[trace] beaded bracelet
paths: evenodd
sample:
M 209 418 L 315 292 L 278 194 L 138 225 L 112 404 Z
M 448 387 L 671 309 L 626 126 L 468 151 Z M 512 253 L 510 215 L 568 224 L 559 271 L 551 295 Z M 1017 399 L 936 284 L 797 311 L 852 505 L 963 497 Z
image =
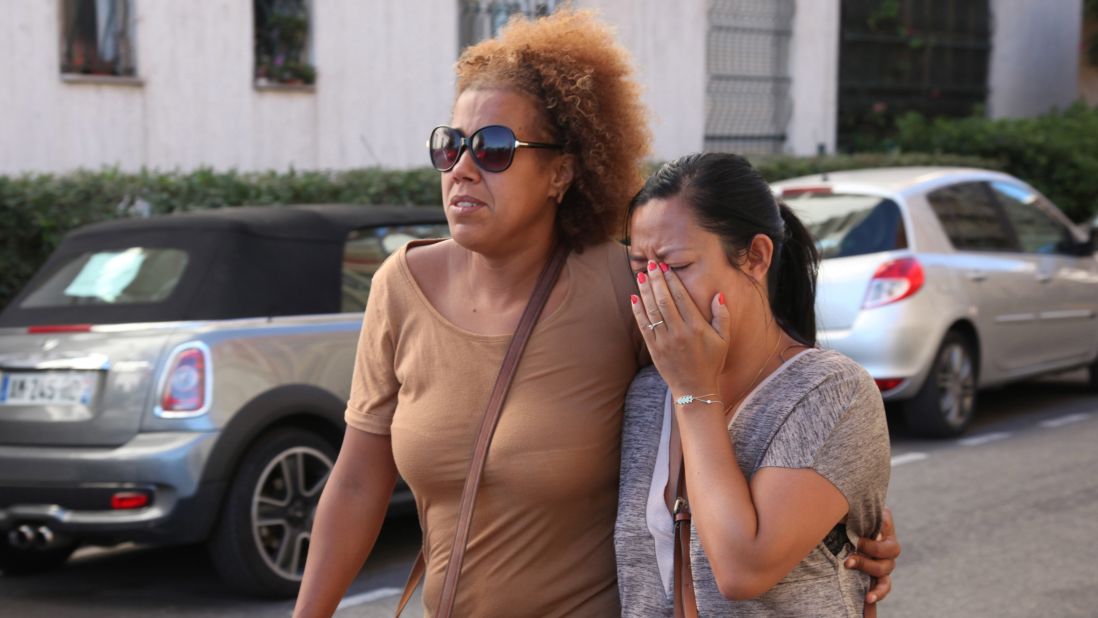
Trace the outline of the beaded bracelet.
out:
M 684 406 L 695 402 L 707 404 L 722 404 L 721 400 L 711 399 L 709 398 L 716 396 L 715 394 L 695 395 L 686 394 L 675 398 L 674 402 L 680 406 Z

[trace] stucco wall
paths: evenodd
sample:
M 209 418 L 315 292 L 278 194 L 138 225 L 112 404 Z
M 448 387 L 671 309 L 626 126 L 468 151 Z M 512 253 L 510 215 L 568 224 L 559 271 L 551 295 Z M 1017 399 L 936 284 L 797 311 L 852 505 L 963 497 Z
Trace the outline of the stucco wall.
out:
M 786 152 L 802 156 L 816 154 L 818 145 L 822 144 L 826 152 L 833 153 L 836 148 L 839 62 L 840 8 L 839 0 L 797 0 L 790 54 L 791 97 L 793 102 L 793 111 L 787 131 Z
M 655 158 L 663 160 L 703 149 L 705 126 L 705 95 L 708 76 L 706 64 L 706 35 L 708 27 L 708 2 L 704 0 L 682 0 L 672 3 L 625 0 L 587 0 L 582 4 L 600 10 L 606 19 L 616 25 L 621 39 L 634 56 L 652 116 Z M 840 0 L 797 0 L 790 54 L 791 97 L 793 101 L 793 112 L 787 130 L 786 151 L 793 154 L 813 155 L 821 142 L 829 153 L 835 149 L 837 115 Z
M 59 55 L 57 3 L 5 0 L 0 6 L 5 17 L 0 24 L 0 70 L 6 82 L 0 93 L 0 171 L 65 169 L 95 157 L 132 166 L 142 161 L 144 146 L 141 126 L 143 119 L 133 118 L 143 104 L 143 90 L 130 87 L 82 87 L 64 88 L 58 78 Z M 65 102 L 59 95 L 66 89 Z
M 706 70 L 705 36 L 707 25 L 707 0 L 679 0 L 673 3 L 630 0 L 583 0 L 579 5 L 599 11 L 603 19 L 614 25 L 620 41 L 632 54 L 638 77 L 644 89 L 644 100 L 649 109 L 653 136 L 653 157 L 658 160 L 668 160 L 684 154 L 701 150 L 704 143 Z
M 1078 97 L 1078 66 L 1082 13 L 1082 0 L 1057 0 L 1053 2 L 1038 2 L 1031 0 L 991 0 L 993 27 L 989 82 L 988 114 L 993 117 L 1024 117 L 1042 114 L 1054 108 L 1067 106 Z
M 0 173 L 47 172 L 115 165 L 124 168 L 192 169 L 203 165 L 221 169 L 340 169 L 373 165 L 401 167 L 426 165 L 422 143 L 429 128 L 448 119 L 453 89 L 452 67 L 457 55 L 457 1 L 393 2 L 386 0 L 323 0 L 313 2 L 313 51 L 319 79 L 313 92 L 257 91 L 252 82 L 252 3 L 235 0 L 172 1 L 134 0 L 138 85 L 64 83 L 59 73 L 59 1 L 0 0 L 0 70 L 16 88 L 0 89 Z M 652 117 L 655 157 L 664 159 L 701 148 L 704 122 L 706 0 L 686 0 L 673 4 L 619 0 L 586 0 L 576 4 L 596 8 L 617 27 L 624 45 L 633 52 Z
M 341 168 L 378 164 L 397 167 L 427 164 L 422 143 L 431 126 L 448 118 L 452 89 L 452 66 L 457 49 L 456 3 L 396 3 L 383 1 L 325 0 L 314 3 L 314 56 L 320 77 L 314 92 L 275 92 L 255 90 L 252 80 L 252 3 L 235 0 L 204 0 L 200 3 L 135 0 L 138 75 L 143 84 L 126 86 L 63 82 L 59 74 L 59 2 L 0 0 L 0 69 L 9 85 L 0 94 L 0 173 L 65 170 L 106 165 L 168 169 L 207 166 L 247 170 Z
M 429 128 L 448 119 L 453 87 L 452 66 L 457 54 L 457 1 L 395 2 L 388 0 L 313 0 L 314 59 L 320 77 L 311 93 L 255 90 L 252 80 L 252 3 L 233 0 L 190 2 L 135 0 L 138 85 L 67 83 L 59 76 L 59 1 L 0 0 L 0 67 L 9 86 L 0 90 L 0 172 L 57 171 L 115 165 L 125 168 L 190 169 L 204 165 L 227 170 L 342 169 L 365 166 L 405 167 L 425 165 L 422 142 Z M 665 160 L 704 147 L 708 1 L 577 0 L 576 5 L 598 9 L 633 55 L 651 117 L 654 158 Z M 1098 70 L 1078 66 L 1082 0 L 1039 3 L 1028 0 L 991 0 L 994 20 L 989 106 L 992 116 L 1032 115 L 1072 102 L 1081 91 L 1098 100 Z M 829 152 L 835 150 L 840 0 L 797 0 L 790 54 L 793 112 L 788 128 L 787 153 L 813 154 L 821 142 Z

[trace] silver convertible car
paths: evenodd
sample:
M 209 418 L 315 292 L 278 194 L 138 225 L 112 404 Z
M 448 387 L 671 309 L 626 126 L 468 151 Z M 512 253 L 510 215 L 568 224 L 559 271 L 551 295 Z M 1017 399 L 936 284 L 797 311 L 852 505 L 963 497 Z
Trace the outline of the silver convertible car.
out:
M 819 275 L 817 312 L 820 342 L 855 359 L 872 374 L 886 401 L 898 402 L 911 429 L 926 436 L 950 436 L 963 432 L 974 414 L 978 389 L 1050 372 L 1089 367 L 1091 388 L 1098 390 L 1098 270 L 1093 237 L 1072 224 L 1049 200 L 1024 182 L 1003 173 L 961 168 L 894 168 L 844 172 L 798 178 L 775 183 L 774 192 L 801 216 L 816 239 L 823 258 Z
M 317 206 L 313 207 L 245 207 L 97 224 L 70 233 L 42 268 L 0 315 L 0 570 L 7 576 L 61 565 L 79 544 L 207 542 L 214 563 L 223 578 L 240 589 L 270 596 L 294 595 L 303 571 L 313 511 L 342 439 L 355 347 L 372 274 L 387 255 L 411 239 L 447 235 L 442 209 Z

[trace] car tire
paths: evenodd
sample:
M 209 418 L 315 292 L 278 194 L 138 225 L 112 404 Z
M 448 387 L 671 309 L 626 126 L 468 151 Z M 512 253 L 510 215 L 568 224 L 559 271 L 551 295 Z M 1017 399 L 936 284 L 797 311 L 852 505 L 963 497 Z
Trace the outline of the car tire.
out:
M 909 428 L 916 434 L 928 437 L 950 437 L 960 435 L 967 429 L 975 413 L 977 374 L 971 339 L 956 331 L 950 331 L 944 338 L 935 355 L 933 364 L 923 385 L 913 398 L 904 404 L 905 419 Z
M 216 527 L 208 545 L 210 556 L 222 580 L 241 592 L 271 598 L 292 598 L 299 590 L 315 510 L 323 487 L 334 464 L 336 448 L 316 434 L 299 429 L 278 429 L 259 438 L 245 455 L 232 481 Z
M 20 549 L 4 543 L 0 544 L 0 571 L 5 576 L 18 576 L 31 575 L 48 571 L 58 568 L 66 562 L 78 546 L 77 542 L 73 541 L 59 546 L 46 549 Z

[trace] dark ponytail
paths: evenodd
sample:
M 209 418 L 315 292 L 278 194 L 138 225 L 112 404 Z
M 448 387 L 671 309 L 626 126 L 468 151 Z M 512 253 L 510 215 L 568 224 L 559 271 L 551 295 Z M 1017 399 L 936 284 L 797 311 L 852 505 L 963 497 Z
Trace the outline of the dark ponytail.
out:
M 817 342 L 815 304 L 817 276 L 820 258 L 818 250 L 810 233 L 793 211 L 784 203 L 776 202 L 785 228 L 783 242 L 776 244 L 776 256 L 768 273 L 768 283 L 771 309 L 780 325 L 795 339 L 806 345 L 815 346 Z
M 811 235 L 789 207 L 776 200 L 768 184 L 746 159 L 738 155 L 721 153 L 700 153 L 685 156 L 665 164 L 651 177 L 630 203 L 629 214 L 653 199 L 665 199 L 678 195 L 684 196 L 702 227 L 719 236 L 731 263 L 736 266 L 746 253 L 753 238 L 759 233 L 768 236 L 774 244 L 774 253 L 768 274 L 769 306 L 775 318 L 784 331 L 804 345 L 816 346 L 815 297 L 819 255 Z

